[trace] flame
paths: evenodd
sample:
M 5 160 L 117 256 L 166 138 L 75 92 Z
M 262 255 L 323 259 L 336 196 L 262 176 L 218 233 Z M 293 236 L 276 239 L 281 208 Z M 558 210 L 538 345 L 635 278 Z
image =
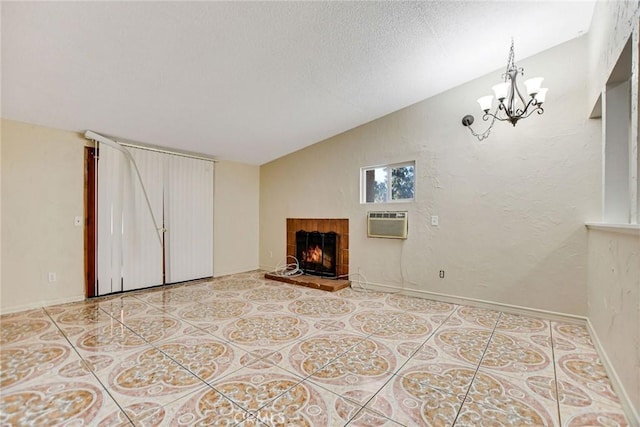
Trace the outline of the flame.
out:
M 318 264 L 322 262 L 323 257 L 323 253 L 321 248 L 320 247 L 316 245 L 317 246 L 309 247 L 307 251 L 303 252 L 303 255 L 306 262 L 318 263 Z
M 303 259 L 305 262 L 319 264 L 323 265 L 325 268 L 330 269 L 332 268 L 332 257 L 327 254 L 323 254 L 322 249 L 317 245 L 308 247 L 306 251 L 303 251 Z

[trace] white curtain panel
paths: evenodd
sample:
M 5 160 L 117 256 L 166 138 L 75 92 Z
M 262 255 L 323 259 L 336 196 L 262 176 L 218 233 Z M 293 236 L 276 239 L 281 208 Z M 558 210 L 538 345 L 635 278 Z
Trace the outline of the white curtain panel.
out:
M 214 163 L 210 161 L 171 155 L 168 162 L 165 191 L 166 253 L 167 282 L 172 283 L 213 276 L 213 200 L 214 178 Z
M 163 266 L 163 250 L 161 236 L 156 229 L 152 212 L 159 227 L 162 227 L 163 209 L 163 183 L 165 166 L 167 161 L 167 155 L 148 150 L 127 147 L 133 158 L 140 174 L 151 208 L 147 204 L 142 186 L 137 176 L 133 162 L 127 162 L 127 167 L 125 172 L 124 215 L 124 246 L 123 291 L 149 287 L 163 284 L 162 272 Z
M 127 161 L 123 153 L 105 144 L 98 144 L 99 154 L 97 188 L 97 270 L 96 275 L 98 282 L 98 295 L 103 295 L 122 290 L 123 244 L 123 209 L 124 171 Z

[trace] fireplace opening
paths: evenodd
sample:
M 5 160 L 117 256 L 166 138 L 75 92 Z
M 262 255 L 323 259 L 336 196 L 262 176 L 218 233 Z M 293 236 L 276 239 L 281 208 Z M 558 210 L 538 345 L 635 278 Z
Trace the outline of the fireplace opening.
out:
M 300 269 L 306 274 L 332 278 L 337 278 L 337 247 L 338 237 L 337 233 L 333 232 L 322 233 L 317 231 L 311 232 L 301 230 L 296 232 L 296 257 L 298 261 Z

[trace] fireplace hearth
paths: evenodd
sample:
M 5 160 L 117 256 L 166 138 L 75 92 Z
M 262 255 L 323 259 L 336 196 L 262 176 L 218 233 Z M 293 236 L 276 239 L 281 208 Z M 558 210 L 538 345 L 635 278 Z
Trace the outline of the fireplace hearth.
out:
M 333 268 L 329 268 L 332 272 L 330 277 L 325 269 L 325 264 L 330 260 L 321 258 L 320 262 L 315 262 L 314 270 L 316 274 L 311 273 L 300 276 L 287 276 L 268 273 L 264 273 L 267 279 L 333 292 L 350 286 L 349 278 L 349 220 L 345 218 L 286 218 L 287 248 L 286 253 L 288 257 L 305 258 L 298 253 L 297 235 L 298 231 L 312 230 L 316 232 L 325 234 L 323 250 L 322 244 L 318 246 L 325 256 L 329 253 L 332 257 Z M 327 249 L 327 234 L 331 233 L 335 235 L 336 245 L 335 249 Z M 318 259 L 318 249 L 303 252 L 311 254 L 311 261 Z M 303 245 L 308 246 L 306 237 Z M 317 235 L 313 235 L 311 241 L 318 237 Z M 347 278 L 346 280 L 339 278 Z
M 296 257 L 298 261 L 300 269 L 306 274 L 330 278 L 337 278 L 338 264 L 338 234 L 334 232 L 324 232 L 314 231 L 310 232 L 303 230 L 296 231 Z
M 335 254 L 336 273 L 336 277 L 349 277 L 349 220 L 344 218 L 287 218 L 286 223 L 286 256 L 298 258 L 296 232 L 301 231 L 327 233 L 333 232 L 337 234 L 337 246 Z M 307 274 L 303 277 L 313 280 L 328 282 L 336 281 L 336 278 L 324 277 Z

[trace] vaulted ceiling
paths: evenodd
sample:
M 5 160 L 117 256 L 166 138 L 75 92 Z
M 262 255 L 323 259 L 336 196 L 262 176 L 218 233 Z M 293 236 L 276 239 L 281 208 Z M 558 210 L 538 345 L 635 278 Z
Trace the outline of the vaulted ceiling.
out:
M 194 152 L 259 165 L 340 133 L 505 66 L 511 37 L 516 41 L 516 61 L 587 33 L 595 3 L 584 1 L 513 1 L 336 2 L 1 2 L 2 46 L 2 117 L 51 127 L 84 132 L 88 129 L 118 138 Z

